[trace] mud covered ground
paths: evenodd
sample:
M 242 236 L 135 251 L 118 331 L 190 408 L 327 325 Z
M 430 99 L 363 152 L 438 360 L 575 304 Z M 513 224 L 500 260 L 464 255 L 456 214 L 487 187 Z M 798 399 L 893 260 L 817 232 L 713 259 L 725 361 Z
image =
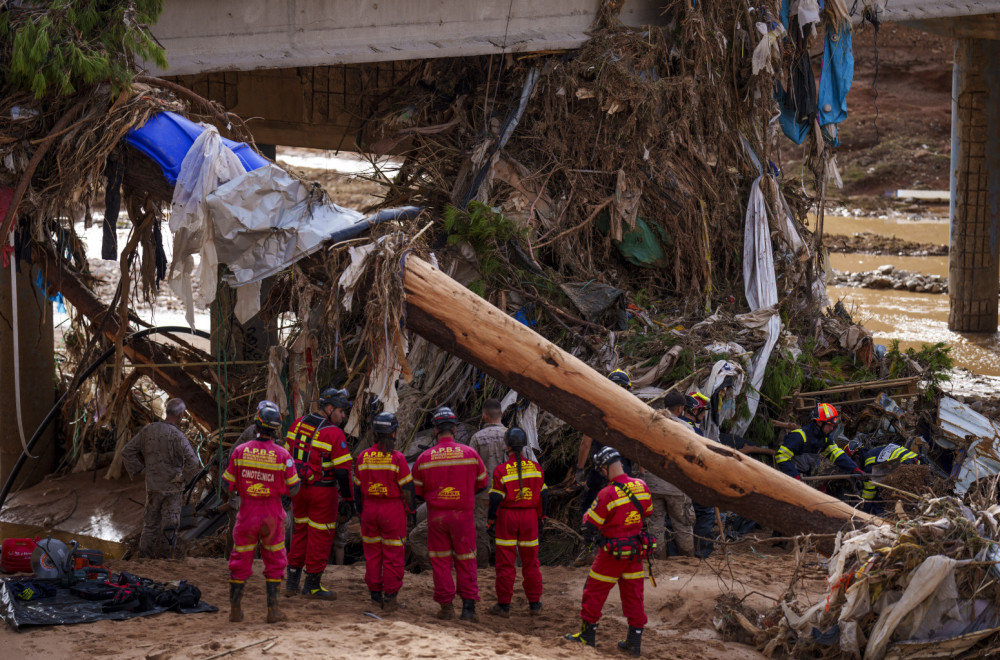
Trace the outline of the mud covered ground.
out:
M 125 570 L 159 580 L 187 579 L 201 588 L 204 600 L 219 607 L 218 613 L 183 615 L 172 613 L 123 621 L 28 629 L 19 633 L 6 629 L 0 634 L 6 657 L 91 657 L 167 659 L 203 658 L 271 637 L 278 643 L 264 653 L 262 644 L 227 656 L 231 658 L 298 658 L 302 657 L 375 658 L 550 658 L 554 659 L 622 657 L 614 642 L 624 636 L 626 625 L 616 591 L 609 597 L 598 634 L 598 649 L 581 648 L 562 639 L 566 632 L 575 632 L 586 568 L 543 567 L 545 590 L 543 616 L 529 618 L 523 594 L 515 593 L 511 619 L 502 620 L 484 613 L 495 600 L 492 568 L 479 571 L 481 622 L 437 621 L 430 573 L 406 574 L 400 599 L 407 607 L 380 620 L 365 613 L 373 611 L 363 580 L 364 564 L 328 567 L 323 583 L 339 595 L 335 602 L 321 603 L 299 597 L 281 600 L 290 620 L 286 624 L 265 625 L 264 589 L 260 561 L 256 562 L 244 601 L 245 621 L 237 625 L 228 623 L 228 575 L 224 559 L 189 558 L 181 560 L 145 560 L 113 562 L 112 571 Z M 768 543 L 735 545 L 729 559 L 719 550 L 709 560 L 673 559 L 655 564 L 656 588 L 646 582 L 646 609 L 649 619 L 644 637 L 643 656 L 651 658 L 761 658 L 752 647 L 722 640 L 712 624 L 717 597 L 730 592 L 760 611 L 772 607 L 787 585 L 797 564 L 788 551 L 771 547 Z M 817 594 L 823 587 L 822 581 L 811 581 Z

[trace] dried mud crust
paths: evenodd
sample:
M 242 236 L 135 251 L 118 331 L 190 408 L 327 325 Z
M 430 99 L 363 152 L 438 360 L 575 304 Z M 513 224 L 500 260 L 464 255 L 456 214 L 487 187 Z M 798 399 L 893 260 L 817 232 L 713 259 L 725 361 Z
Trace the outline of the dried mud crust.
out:
M 862 253 L 878 255 L 917 256 L 944 256 L 948 254 L 948 246 L 926 243 L 922 243 L 910 241 L 893 236 L 888 236 L 865 232 L 861 232 L 850 236 L 844 235 L 824 235 L 823 240 L 824 245 L 830 252 L 853 253 Z
M 406 574 L 400 600 L 405 607 L 392 615 L 373 610 L 363 579 L 364 565 L 329 566 L 323 584 L 338 593 L 338 600 L 328 604 L 300 598 L 282 598 L 281 606 L 290 620 L 282 625 L 266 625 L 262 563 L 256 560 L 243 602 L 245 622 L 237 625 L 228 623 L 228 573 L 224 559 L 189 558 L 182 560 L 142 560 L 113 563 L 112 567 L 160 580 L 188 579 L 199 587 L 206 601 L 219 607 L 218 613 L 195 615 L 166 614 L 129 621 L 40 628 L 21 633 L 3 632 L 3 643 L 26 658 L 45 654 L 57 657 L 201 658 L 275 636 L 277 644 L 266 652 L 266 658 L 293 658 L 314 655 L 359 658 L 436 658 L 440 657 L 573 659 L 583 657 L 622 657 L 615 644 L 627 632 L 617 589 L 611 591 L 599 629 L 597 650 L 581 649 L 561 637 L 577 629 L 582 588 L 587 577 L 587 568 L 542 567 L 545 585 L 543 614 L 529 618 L 523 593 L 516 590 L 510 619 L 501 619 L 485 613 L 495 601 L 493 569 L 479 570 L 480 623 L 437 621 L 430 573 Z M 763 658 L 749 646 L 722 640 L 712 624 L 717 597 L 731 592 L 755 609 L 769 609 L 787 586 L 796 567 L 792 554 L 760 544 L 755 555 L 748 545 L 737 546 L 729 562 L 719 549 L 709 560 L 675 559 L 655 563 L 656 588 L 646 581 L 646 610 L 649 618 L 643 643 L 644 658 Z M 232 658 L 263 657 L 259 646 L 232 654 Z

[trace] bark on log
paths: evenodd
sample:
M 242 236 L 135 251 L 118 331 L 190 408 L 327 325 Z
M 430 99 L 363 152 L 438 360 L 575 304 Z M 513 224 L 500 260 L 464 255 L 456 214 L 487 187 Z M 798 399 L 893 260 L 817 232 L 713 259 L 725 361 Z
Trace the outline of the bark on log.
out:
M 597 372 L 420 259 L 410 255 L 405 261 L 404 276 L 407 327 L 445 350 L 478 367 L 585 434 L 611 446 L 691 496 L 698 503 L 733 511 L 786 534 L 835 532 L 855 522 L 872 522 L 876 519 L 720 443 L 703 439 L 682 423 L 667 418 Z
M 103 325 L 103 333 L 113 342 L 119 326 L 117 318 L 79 279 L 48 247 L 38 246 L 36 253 L 50 285 L 63 294 L 64 298 L 93 323 Z M 154 382 L 171 396 L 183 399 L 190 414 L 210 430 L 217 429 L 219 420 L 217 403 L 209 392 L 181 369 L 163 369 L 154 367 L 147 370 Z M 125 355 L 136 365 L 169 363 L 172 359 L 156 343 L 145 339 L 140 339 L 124 345 Z

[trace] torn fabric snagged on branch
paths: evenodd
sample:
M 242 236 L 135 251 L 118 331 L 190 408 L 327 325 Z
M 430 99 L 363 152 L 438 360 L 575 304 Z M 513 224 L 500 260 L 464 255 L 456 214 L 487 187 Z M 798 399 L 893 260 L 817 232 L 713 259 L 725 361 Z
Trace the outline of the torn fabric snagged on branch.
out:
M 766 332 L 766 342 L 752 358 L 749 371 L 750 387 L 747 392 L 747 402 L 750 413 L 746 419 L 737 421 L 734 430 L 737 434 L 743 434 L 755 415 L 760 396 L 759 392 L 770 355 L 778 339 L 781 329 L 773 256 L 773 250 L 765 200 L 760 187 L 764 176 L 759 176 L 752 185 L 747 209 L 744 239 L 743 267 L 745 294 L 752 312 L 749 316 L 754 317 L 753 327 L 759 327 Z

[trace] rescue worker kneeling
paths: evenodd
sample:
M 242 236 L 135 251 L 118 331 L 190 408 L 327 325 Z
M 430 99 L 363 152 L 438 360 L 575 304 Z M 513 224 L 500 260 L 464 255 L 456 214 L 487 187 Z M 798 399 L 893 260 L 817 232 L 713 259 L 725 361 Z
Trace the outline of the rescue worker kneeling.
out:
M 287 563 L 284 522 L 286 515 L 281 502 L 282 494 L 295 495 L 300 487 L 300 480 L 294 468 L 294 463 L 288 451 L 275 443 L 281 427 L 281 414 L 274 408 L 264 408 L 259 410 L 255 419 L 257 438 L 234 449 L 223 477 L 234 493 L 230 500 L 238 509 L 233 534 L 233 549 L 229 559 L 230 581 L 230 622 L 240 622 L 243 618 L 241 603 L 246 579 L 250 578 L 256 546 L 260 543 L 266 581 L 267 623 L 284 622 L 287 618 L 280 610 L 278 604 L 278 591 Z
M 645 532 L 643 519 L 652 515 L 652 497 L 644 481 L 627 476 L 622 467 L 620 454 L 611 447 L 604 447 L 594 458 L 595 467 L 602 470 L 610 484 L 601 490 L 583 519 L 584 525 L 592 528 L 591 532 L 599 537 L 600 548 L 592 565 L 583 593 L 581 613 L 582 624 L 580 632 L 566 635 L 566 638 L 596 647 L 596 631 L 608 593 L 615 584 L 619 585 L 623 612 L 629 625 L 627 639 L 618 642 L 618 647 L 634 656 L 640 656 L 642 630 L 647 620 L 643 600 L 644 578 L 643 561 L 655 550 L 655 541 Z
M 355 501 L 361 517 L 361 533 L 366 564 L 365 579 L 373 602 L 386 611 L 395 611 L 399 606 L 397 595 L 402 585 L 405 563 L 404 541 L 407 535 L 407 512 L 413 510 L 414 489 L 408 464 L 402 453 L 393 449 L 398 421 L 393 413 L 383 412 L 376 415 L 372 423 L 373 446 L 358 455 L 354 479 Z
M 529 605 L 529 615 L 536 616 L 541 614 L 542 578 L 539 557 L 539 532 L 546 516 L 548 495 L 541 467 L 538 463 L 523 458 L 521 454 L 529 442 L 525 433 L 521 428 L 514 427 L 506 430 L 504 438 L 510 460 L 497 466 L 492 474 L 492 487 L 489 493 L 488 527 L 494 534 L 496 546 L 496 578 L 495 587 L 498 601 L 489 612 L 504 618 L 509 617 L 516 576 L 516 554 L 520 555 L 524 589 Z

